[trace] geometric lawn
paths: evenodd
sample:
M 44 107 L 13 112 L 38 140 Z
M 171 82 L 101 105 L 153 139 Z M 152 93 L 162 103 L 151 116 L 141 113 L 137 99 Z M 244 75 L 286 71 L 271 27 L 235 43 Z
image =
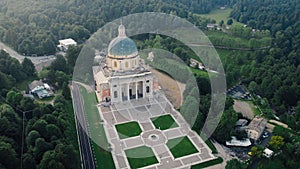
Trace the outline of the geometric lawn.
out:
M 178 158 L 184 156 L 192 154 L 197 153 L 199 152 L 191 142 L 187 136 L 183 137 L 181 137 L 172 139 L 167 142 L 167 145 L 171 152 L 174 158 Z
M 172 117 L 171 115 L 164 115 L 162 116 L 151 118 L 152 123 L 153 123 L 156 128 L 156 129 L 165 130 L 172 128 L 174 128 L 178 127 L 178 126 L 175 121 Z
M 134 148 L 126 150 L 125 151 L 128 161 L 132 169 L 134 169 L 144 167 L 150 165 L 152 165 L 158 163 L 158 161 L 155 156 L 151 148 L 145 146 L 141 146 L 141 147 Z
M 138 122 L 134 121 L 132 122 L 131 122 L 120 124 L 115 125 L 117 131 L 120 138 L 121 139 L 123 139 L 136 136 L 140 135 L 142 131 L 140 127 Z

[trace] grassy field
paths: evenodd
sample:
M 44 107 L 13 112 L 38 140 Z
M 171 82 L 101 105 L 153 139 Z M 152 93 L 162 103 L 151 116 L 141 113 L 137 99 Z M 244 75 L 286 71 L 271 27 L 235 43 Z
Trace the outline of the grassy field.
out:
M 96 168 L 116 169 L 115 168 L 111 153 L 103 149 L 102 147 L 108 147 L 109 145 L 108 141 L 107 140 L 103 126 L 100 122 L 100 118 L 99 113 L 96 106 L 97 102 L 96 98 L 95 93 L 88 93 L 85 88 L 81 87 L 80 90 L 83 97 L 84 103 L 84 107 L 86 114 L 87 120 L 89 124 L 89 129 L 90 135 L 92 139 L 92 147 L 95 158 Z
M 167 145 L 171 152 L 175 159 L 176 158 L 177 158 L 192 154 L 197 153 L 198 151 L 193 144 L 186 135 L 185 137 L 182 138 L 182 137 L 169 140 L 167 143 Z
M 260 116 L 261 114 L 261 113 L 258 108 L 254 105 L 253 101 L 247 101 L 247 102 L 250 106 L 251 107 L 253 112 L 255 116 Z
M 166 130 L 171 128 L 175 128 L 178 127 L 178 126 L 174 120 L 171 115 L 165 115 L 163 116 L 152 118 L 151 119 L 152 122 L 156 128 L 162 130 Z
M 237 37 L 223 32 L 221 31 L 204 31 L 204 32 L 207 36 L 213 45 L 218 46 L 224 46 L 236 48 L 250 48 L 249 39 Z M 225 43 L 226 39 L 228 41 Z
M 219 23 L 222 19 L 226 25 L 228 19 L 229 19 L 231 18 L 229 16 L 232 10 L 231 8 L 227 8 L 225 9 L 217 9 L 213 10 L 208 14 L 201 14 L 200 16 L 207 18 L 208 18 L 216 20 L 216 23 Z M 232 18 L 231 19 L 233 19 L 233 25 L 245 25 L 241 23 L 236 21 L 236 20 Z
M 80 161 L 79 147 L 78 142 L 76 130 L 76 127 L 74 115 L 74 111 L 72 103 L 72 101 L 67 101 L 65 105 L 66 111 L 67 114 L 68 112 L 68 120 L 70 123 L 71 124 L 70 129 L 65 130 L 65 134 L 67 138 L 71 141 L 71 143 L 78 152 L 78 160 L 76 161 Z M 81 166 L 80 167 L 81 169 Z
M 132 169 L 140 168 L 146 166 L 158 163 L 158 161 L 155 156 L 151 148 L 144 146 L 140 147 L 134 148 L 133 149 L 129 149 L 125 151 L 127 157 L 130 165 Z
M 115 125 L 117 132 L 118 130 L 118 134 L 121 140 L 122 139 L 123 139 L 136 136 L 140 135 L 140 134 L 142 131 L 138 123 L 139 122 L 128 122 L 130 123 L 126 123 Z

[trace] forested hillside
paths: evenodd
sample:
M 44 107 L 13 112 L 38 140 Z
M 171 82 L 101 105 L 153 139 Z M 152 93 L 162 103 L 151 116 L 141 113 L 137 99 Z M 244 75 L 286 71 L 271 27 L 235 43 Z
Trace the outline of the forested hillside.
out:
M 300 47 L 300 20 L 299 22 L 300 14 L 300 6 L 297 0 L 284 1 L 276 0 L 247 0 L 245 1 L 239 1 L 234 7 L 234 9 L 231 14 L 234 18 L 257 29 L 269 29 L 273 37 L 272 47 L 268 50 L 260 51 L 256 51 L 256 56 L 255 69 L 249 74 L 248 78 L 244 78 L 245 82 L 249 84 L 249 87 L 262 96 L 266 97 L 279 115 L 283 115 L 283 119 L 291 126 L 299 131 L 299 123 L 294 122 L 300 120 L 296 114 L 294 120 L 288 120 L 286 114 L 292 107 L 297 105 L 300 106 L 299 99 L 300 101 Z
M 36 72 L 33 64 L 30 60 L 25 58 L 22 63 L 11 57 L 4 51 L 0 49 L 0 134 L 0 169 L 15 169 L 19 168 L 30 169 L 68 168 L 73 169 L 79 168 L 80 162 L 72 104 L 68 87 L 62 91 L 62 95 L 57 95 L 53 105 L 40 103 L 28 97 L 24 97 L 17 86 L 26 79 L 37 78 Z M 54 76 L 57 78 L 52 80 L 53 83 L 68 82 L 68 78 L 64 77 L 63 80 L 57 81 L 62 76 Z M 50 69 L 55 69 L 56 61 L 51 65 Z M 62 74 L 55 72 L 54 70 L 53 75 Z M 60 67 L 63 61 L 59 60 Z M 61 86 L 66 86 L 61 84 Z
M 34 55 L 55 54 L 55 46 L 58 42 L 59 39 L 72 38 L 81 43 L 87 39 L 97 30 L 106 23 L 125 15 L 142 12 L 150 12 L 154 11 L 159 12 L 172 13 L 182 17 L 186 17 L 190 11 L 198 13 L 206 13 L 217 6 L 228 5 L 232 4 L 224 0 L 217 0 L 213 1 L 205 0 L 193 0 L 189 1 L 171 0 L 148 0 L 144 1 L 134 0 L 99 0 L 95 1 L 89 0 L 85 1 L 75 0 L 64 0 L 60 1 L 54 0 L 45 1 L 27 0 L 4 0 L 0 2 L 0 40 L 17 50 L 19 53 L 27 55 Z

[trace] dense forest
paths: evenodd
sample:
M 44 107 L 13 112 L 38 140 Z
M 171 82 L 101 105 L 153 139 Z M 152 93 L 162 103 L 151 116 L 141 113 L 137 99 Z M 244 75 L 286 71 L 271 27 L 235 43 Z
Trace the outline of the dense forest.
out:
M 44 71 L 49 83 L 54 84 L 60 87 L 61 94 L 58 94 L 55 99 L 53 105 L 37 102 L 28 97 L 25 97 L 17 86 L 26 79 L 33 79 L 37 78 L 37 74 L 34 65 L 29 59 L 25 58 L 22 63 L 8 55 L 5 51 L 0 50 L 0 79 L 1 83 L 0 108 L 0 155 L 1 157 L 0 168 L 6 169 L 14 169 L 19 168 L 30 169 L 67 168 L 72 169 L 79 168 L 80 162 L 74 117 L 70 93 L 69 89 L 67 85 L 69 78 L 65 75 L 69 72 L 65 68 L 68 67 L 66 61 L 62 57 L 53 63 L 47 70 L 52 73 L 55 78 L 51 78 L 49 73 Z M 65 67 L 59 70 L 58 67 Z
M 25 0 L 26 1 L 14 0 L 5 0 L 0 2 L 0 40 L 9 45 L 24 55 L 47 55 L 55 53 L 56 45 L 59 39 L 72 38 L 81 43 L 88 39 L 92 34 L 108 22 L 123 16 L 134 13 L 145 12 L 158 12 L 171 13 L 183 17 L 187 17 L 189 12 L 200 13 L 207 13 L 217 6 L 232 5 L 234 1 L 217 0 L 213 1 L 205 0 L 177 1 L 171 0 L 148 0 L 144 1 L 134 0 L 118 0 L 110 1 L 106 0 L 90 1 L 71 0 L 55 1 L 57 0 L 47 1 Z
M 300 55 L 299 57 L 300 49 L 300 26 L 299 28 L 300 7 L 297 0 L 286 1 L 272 0 L 257 0 L 253 1 L 240 1 L 235 5 L 231 14 L 234 18 L 258 29 L 269 29 L 273 37 L 272 47 L 268 50 L 258 51 L 255 54 L 255 68 L 248 74 L 247 78 L 242 79 L 256 93 L 268 99 L 270 104 L 275 110 L 277 114 L 282 116 L 282 119 L 288 123 L 293 128 L 298 131 L 300 127 L 299 124 L 299 119 L 297 114 L 291 115 L 287 115 L 288 112 L 293 112 L 295 106 L 300 106 L 299 99 L 300 101 Z M 292 115 L 295 119 L 290 120 Z

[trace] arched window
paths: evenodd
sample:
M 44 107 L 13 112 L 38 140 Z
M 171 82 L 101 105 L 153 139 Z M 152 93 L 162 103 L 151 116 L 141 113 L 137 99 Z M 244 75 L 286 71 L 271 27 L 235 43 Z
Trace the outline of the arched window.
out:
M 114 98 L 117 98 L 118 96 L 118 92 L 116 91 L 114 91 Z
M 149 93 L 150 91 L 150 87 L 148 85 L 146 88 L 146 92 Z
M 114 66 L 116 69 L 117 65 L 117 61 L 114 61 Z
M 129 64 L 127 60 L 125 63 L 125 67 L 128 68 L 129 66 Z

